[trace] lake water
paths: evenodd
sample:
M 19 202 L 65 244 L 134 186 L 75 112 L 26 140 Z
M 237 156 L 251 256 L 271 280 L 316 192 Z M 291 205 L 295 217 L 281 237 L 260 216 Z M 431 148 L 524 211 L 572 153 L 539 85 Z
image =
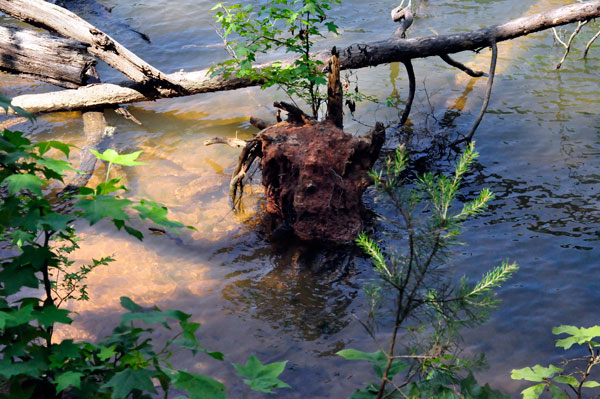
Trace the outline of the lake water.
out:
M 106 335 L 119 320 L 119 296 L 127 295 L 139 303 L 183 310 L 202 323 L 199 336 L 206 347 L 226 353 L 228 362 L 243 363 L 253 353 L 266 362 L 290 360 L 283 379 L 295 388 L 277 393 L 278 398 L 345 398 L 372 376 L 368 365 L 347 362 L 333 354 L 346 346 L 367 350 L 377 348 L 351 314 L 364 315 L 364 298 L 360 289 L 363 280 L 371 276 L 369 260 L 356 255 L 347 267 L 315 272 L 297 248 L 282 249 L 271 246 L 261 232 L 259 216 L 264 198 L 258 177 L 246 193 L 243 213 L 230 212 L 227 183 L 240 151 L 224 146 L 203 147 L 202 141 L 214 136 L 249 138 L 256 130 L 247 123 L 250 116 L 274 119 L 273 100 L 284 99 L 281 93 L 256 88 L 136 104 L 127 109 L 144 124 L 140 127 L 107 111 L 107 120 L 117 128 L 111 146 L 121 152 L 144 151 L 141 157 L 149 166 L 119 169 L 134 198 L 145 197 L 168 205 L 172 217 L 199 230 L 177 236 L 148 234 L 143 244 L 106 226 L 82 227 L 83 244 L 75 256 L 78 262 L 112 254 L 118 261 L 96 271 L 89 277 L 90 302 L 71 304 L 78 313 L 77 322 L 58 331 L 60 337 L 94 338 Z M 469 245 L 458 248 L 455 264 L 456 273 L 474 279 L 506 258 L 518 262 L 520 272 L 499 291 L 501 304 L 484 326 L 464 331 L 463 345 L 467 354 L 486 353 L 490 368 L 478 373 L 478 378 L 516 397 L 524 385 L 510 379 L 510 369 L 559 361 L 562 352 L 555 350 L 551 327 L 562 324 L 588 326 L 599 323 L 600 156 L 599 77 L 600 50 L 593 48 L 586 62 L 581 59 L 581 49 L 599 27 L 589 23 L 560 72 L 554 69 L 564 50 L 554 45 L 550 31 L 499 44 L 499 65 L 490 105 L 476 136 L 479 159 L 462 192 L 467 199 L 486 186 L 497 195 L 488 212 L 467 224 L 462 240 Z M 88 13 L 88 18 L 163 72 L 200 69 L 227 58 L 210 16 L 211 3 L 205 0 L 139 0 L 132 2 L 104 0 L 115 19 L 124 21 L 152 37 L 150 46 L 122 27 Z M 468 131 L 482 101 L 485 82 L 465 76 L 434 58 L 414 61 L 417 78 L 417 95 L 410 123 L 416 132 L 445 136 Z M 410 36 L 467 31 L 570 3 L 566 0 L 464 0 L 460 1 L 418 0 L 419 8 Z M 384 39 L 397 28 L 388 16 L 395 3 L 347 0 L 333 13 L 344 34 L 327 42 L 338 45 Z M 409 88 L 403 67 L 393 64 L 357 71 L 360 90 L 381 100 L 398 93 L 405 100 Z M 57 139 L 81 146 L 84 142 L 79 112 L 42 116 L 35 125 L 22 125 L 36 139 Z M 232 367 L 203 357 L 191 358 L 186 352 L 175 359 L 175 364 L 224 380 L 232 397 L 253 396 L 234 375 Z M 365 102 L 358 106 L 355 119 L 346 118 L 345 130 L 362 134 L 376 121 L 395 121 L 403 110 Z M 50 90 L 52 86 L 3 77 L 2 92 L 9 95 Z M 478 54 L 460 54 L 456 58 L 486 70 L 490 55 L 487 49 Z M 103 81 L 117 81 L 122 78 L 103 64 L 99 69 Z M 334 256 L 326 261 L 334 265 L 344 263 Z M 447 171 L 447 161 L 433 165 Z M 101 179 L 103 168 L 98 169 L 95 179 Z

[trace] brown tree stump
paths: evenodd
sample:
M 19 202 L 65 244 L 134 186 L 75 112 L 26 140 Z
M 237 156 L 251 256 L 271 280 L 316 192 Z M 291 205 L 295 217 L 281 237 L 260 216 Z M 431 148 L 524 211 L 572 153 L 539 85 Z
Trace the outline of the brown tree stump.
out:
M 356 137 L 346 133 L 332 122 L 327 120 L 322 122 L 307 121 L 303 123 L 281 122 L 262 131 L 257 137 L 262 147 L 261 167 L 263 176 L 262 181 L 266 189 L 267 205 L 266 209 L 273 230 L 284 228 L 291 230 L 299 239 L 341 243 L 351 241 L 358 235 L 362 226 L 362 209 L 361 196 L 371 182 L 368 173 L 377 157 L 385 138 L 385 130 L 382 124 L 377 124 L 373 131 L 363 137 Z

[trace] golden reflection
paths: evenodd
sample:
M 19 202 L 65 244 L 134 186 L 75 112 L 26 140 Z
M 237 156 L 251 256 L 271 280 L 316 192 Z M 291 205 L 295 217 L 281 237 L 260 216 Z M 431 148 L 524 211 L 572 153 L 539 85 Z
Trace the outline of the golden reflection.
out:
M 474 78 L 469 76 L 461 71 L 457 71 L 454 80 L 455 86 L 466 86 L 465 90 L 459 98 L 455 100 L 448 100 L 447 108 L 462 111 L 467 111 L 474 107 L 476 108 L 480 106 L 479 102 L 467 102 L 467 96 L 474 88 L 476 84 L 479 91 L 483 92 L 488 78 Z M 514 60 L 519 57 L 520 53 L 530 48 L 532 44 L 524 44 L 522 39 L 516 39 L 498 43 L 498 59 L 496 67 L 496 75 L 500 75 L 504 72 L 512 65 Z M 564 5 L 572 3 L 572 1 L 566 0 L 539 0 L 530 7 L 522 16 L 526 16 L 545 11 Z M 474 55 L 472 61 L 464 63 L 472 69 L 488 72 L 491 58 L 491 51 L 484 49 L 480 55 Z M 540 40 L 544 33 L 541 33 L 535 40 Z

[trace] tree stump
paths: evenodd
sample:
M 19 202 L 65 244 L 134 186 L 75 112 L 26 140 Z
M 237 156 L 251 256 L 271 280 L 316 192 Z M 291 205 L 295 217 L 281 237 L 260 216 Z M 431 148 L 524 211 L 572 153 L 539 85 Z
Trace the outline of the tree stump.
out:
M 327 120 L 320 122 L 295 120 L 295 122 L 281 122 L 262 131 L 256 139 L 260 141 L 262 149 L 261 167 L 263 176 L 262 181 L 266 191 L 267 203 L 266 211 L 269 216 L 272 232 L 281 229 L 291 230 L 300 239 L 339 243 L 351 241 L 358 235 L 362 226 L 362 208 L 361 197 L 367 186 L 372 183 L 368 173 L 376 160 L 385 138 L 385 130 L 382 124 L 378 124 L 370 133 L 363 137 L 356 137 L 346 133 L 331 121 Z

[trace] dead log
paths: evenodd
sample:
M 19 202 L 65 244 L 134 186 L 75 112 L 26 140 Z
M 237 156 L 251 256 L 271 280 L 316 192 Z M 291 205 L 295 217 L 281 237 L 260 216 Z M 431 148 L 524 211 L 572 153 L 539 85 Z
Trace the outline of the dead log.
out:
M 172 82 L 168 76 L 146 62 L 105 33 L 83 20 L 73 13 L 61 7 L 42 0 L 0 0 L 0 11 L 20 20 L 57 33 L 68 38 L 89 44 L 88 52 L 104 61 L 109 65 L 120 71 L 134 81 L 144 84 L 152 83 L 159 86 L 179 89 L 176 83 Z
M 404 39 L 394 36 L 386 40 L 360 44 L 354 44 L 339 51 L 340 69 L 353 69 L 394 62 L 405 62 L 410 59 L 444 55 L 466 51 L 474 51 L 490 46 L 492 42 L 500 42 L 513 39 L 553 27 L 600 17 L 600 0 L 578 3 L 521 18 L 503 24 L 458 34 L 433 36 Z M 15 97 L 12 103 L 34 113 L 87 109 L 120 104 L 152 100 L 159 97 L 174 97 L 184 95 L 180 91 L 169 89 L 159 89 L 152 97 L 145 94 L 144 85 L 126 82 L 119 85 L 111 84 L 102 84 L 73 90 Z M 233 77 L 225 78 L 221 76 L 211 77 L 207 69 L 195 72 L 166 75 L 168 80 L 181 86 L 186 94 L 193 94 L 229 90 L 258 85 L 262 82 Z M 0 0 L 0 8 L 17 3 L 29 3 L 23 0 Z M 331 54 L 327 51 L 316 54 L 318 58 L 326 63 Z M 283 63 L 290 64 L 295 60 L 291 59 Z M 37 4 L 42 0 L 29 0 Z
M 6 72 L 45 81 L 62 87 L 73 88 L 85 85 L 85 74 L 96 63 L 95 59 L 87 55 L 87 45 L 76 41 L 60 38 L 55 36 L 18 28 L 0 26 L 0 70 Z

